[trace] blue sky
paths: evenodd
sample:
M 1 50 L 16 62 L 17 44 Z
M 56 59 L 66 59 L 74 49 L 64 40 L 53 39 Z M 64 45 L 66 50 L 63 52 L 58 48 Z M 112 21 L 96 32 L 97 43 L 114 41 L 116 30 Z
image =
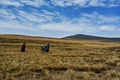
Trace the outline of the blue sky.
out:
M 58 38 L 76 34 L 84 34 L 97 36 L 110 37 L 120 37 L 120 0 L 0 0 L 0 34 L 18 34 L 35 36 L 54 37 Z

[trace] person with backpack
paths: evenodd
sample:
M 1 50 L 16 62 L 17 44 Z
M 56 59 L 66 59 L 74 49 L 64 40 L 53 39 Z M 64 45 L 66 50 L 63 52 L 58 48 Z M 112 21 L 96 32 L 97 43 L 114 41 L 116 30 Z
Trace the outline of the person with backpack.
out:
M 49 52 L 50 44 L 49 46 L 49 42 L 44 48 L 45 51 L 48 52 Z
M 50 45 L 49 42 L 46 46 L 42 47 L 42 51 L 49 52 Z

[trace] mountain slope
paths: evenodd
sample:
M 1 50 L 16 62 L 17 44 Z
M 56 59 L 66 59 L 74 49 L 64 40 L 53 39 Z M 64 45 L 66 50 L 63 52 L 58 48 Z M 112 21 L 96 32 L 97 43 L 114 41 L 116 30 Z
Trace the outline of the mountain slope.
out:
M 94 40 L 107 41 L 120 41 L 120 38 L 113 38 L 101 37 L 88 35 L 81 34 L 77 34 L 75 35 L 69 36 L 62 38 L 65 39 L 69 39 L 82 40 Z

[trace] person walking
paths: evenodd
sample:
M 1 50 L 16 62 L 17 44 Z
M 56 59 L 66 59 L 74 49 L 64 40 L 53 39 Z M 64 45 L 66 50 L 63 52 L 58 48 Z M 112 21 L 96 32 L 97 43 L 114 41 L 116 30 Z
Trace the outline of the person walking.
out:
M 44 48 L 45 51 L 48 52 L 49 52 L 50 44 L 48 43 Z
M 21 52 L 25 52 L 26 44 L 25 42 L 24 42 L 21 47 Z

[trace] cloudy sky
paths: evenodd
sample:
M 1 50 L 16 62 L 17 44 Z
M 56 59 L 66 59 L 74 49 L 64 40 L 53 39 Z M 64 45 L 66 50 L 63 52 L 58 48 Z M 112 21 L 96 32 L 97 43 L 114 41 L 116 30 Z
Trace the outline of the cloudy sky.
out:
M 99 36 L 110 37 L 120 37 L 120 0 L 0 0 L 0 34 L 17 34 L 28 35 L 37 36 L 54 37 L 58 38 L 63 37 L 70 35 L 77 34 L 83 34 Z

